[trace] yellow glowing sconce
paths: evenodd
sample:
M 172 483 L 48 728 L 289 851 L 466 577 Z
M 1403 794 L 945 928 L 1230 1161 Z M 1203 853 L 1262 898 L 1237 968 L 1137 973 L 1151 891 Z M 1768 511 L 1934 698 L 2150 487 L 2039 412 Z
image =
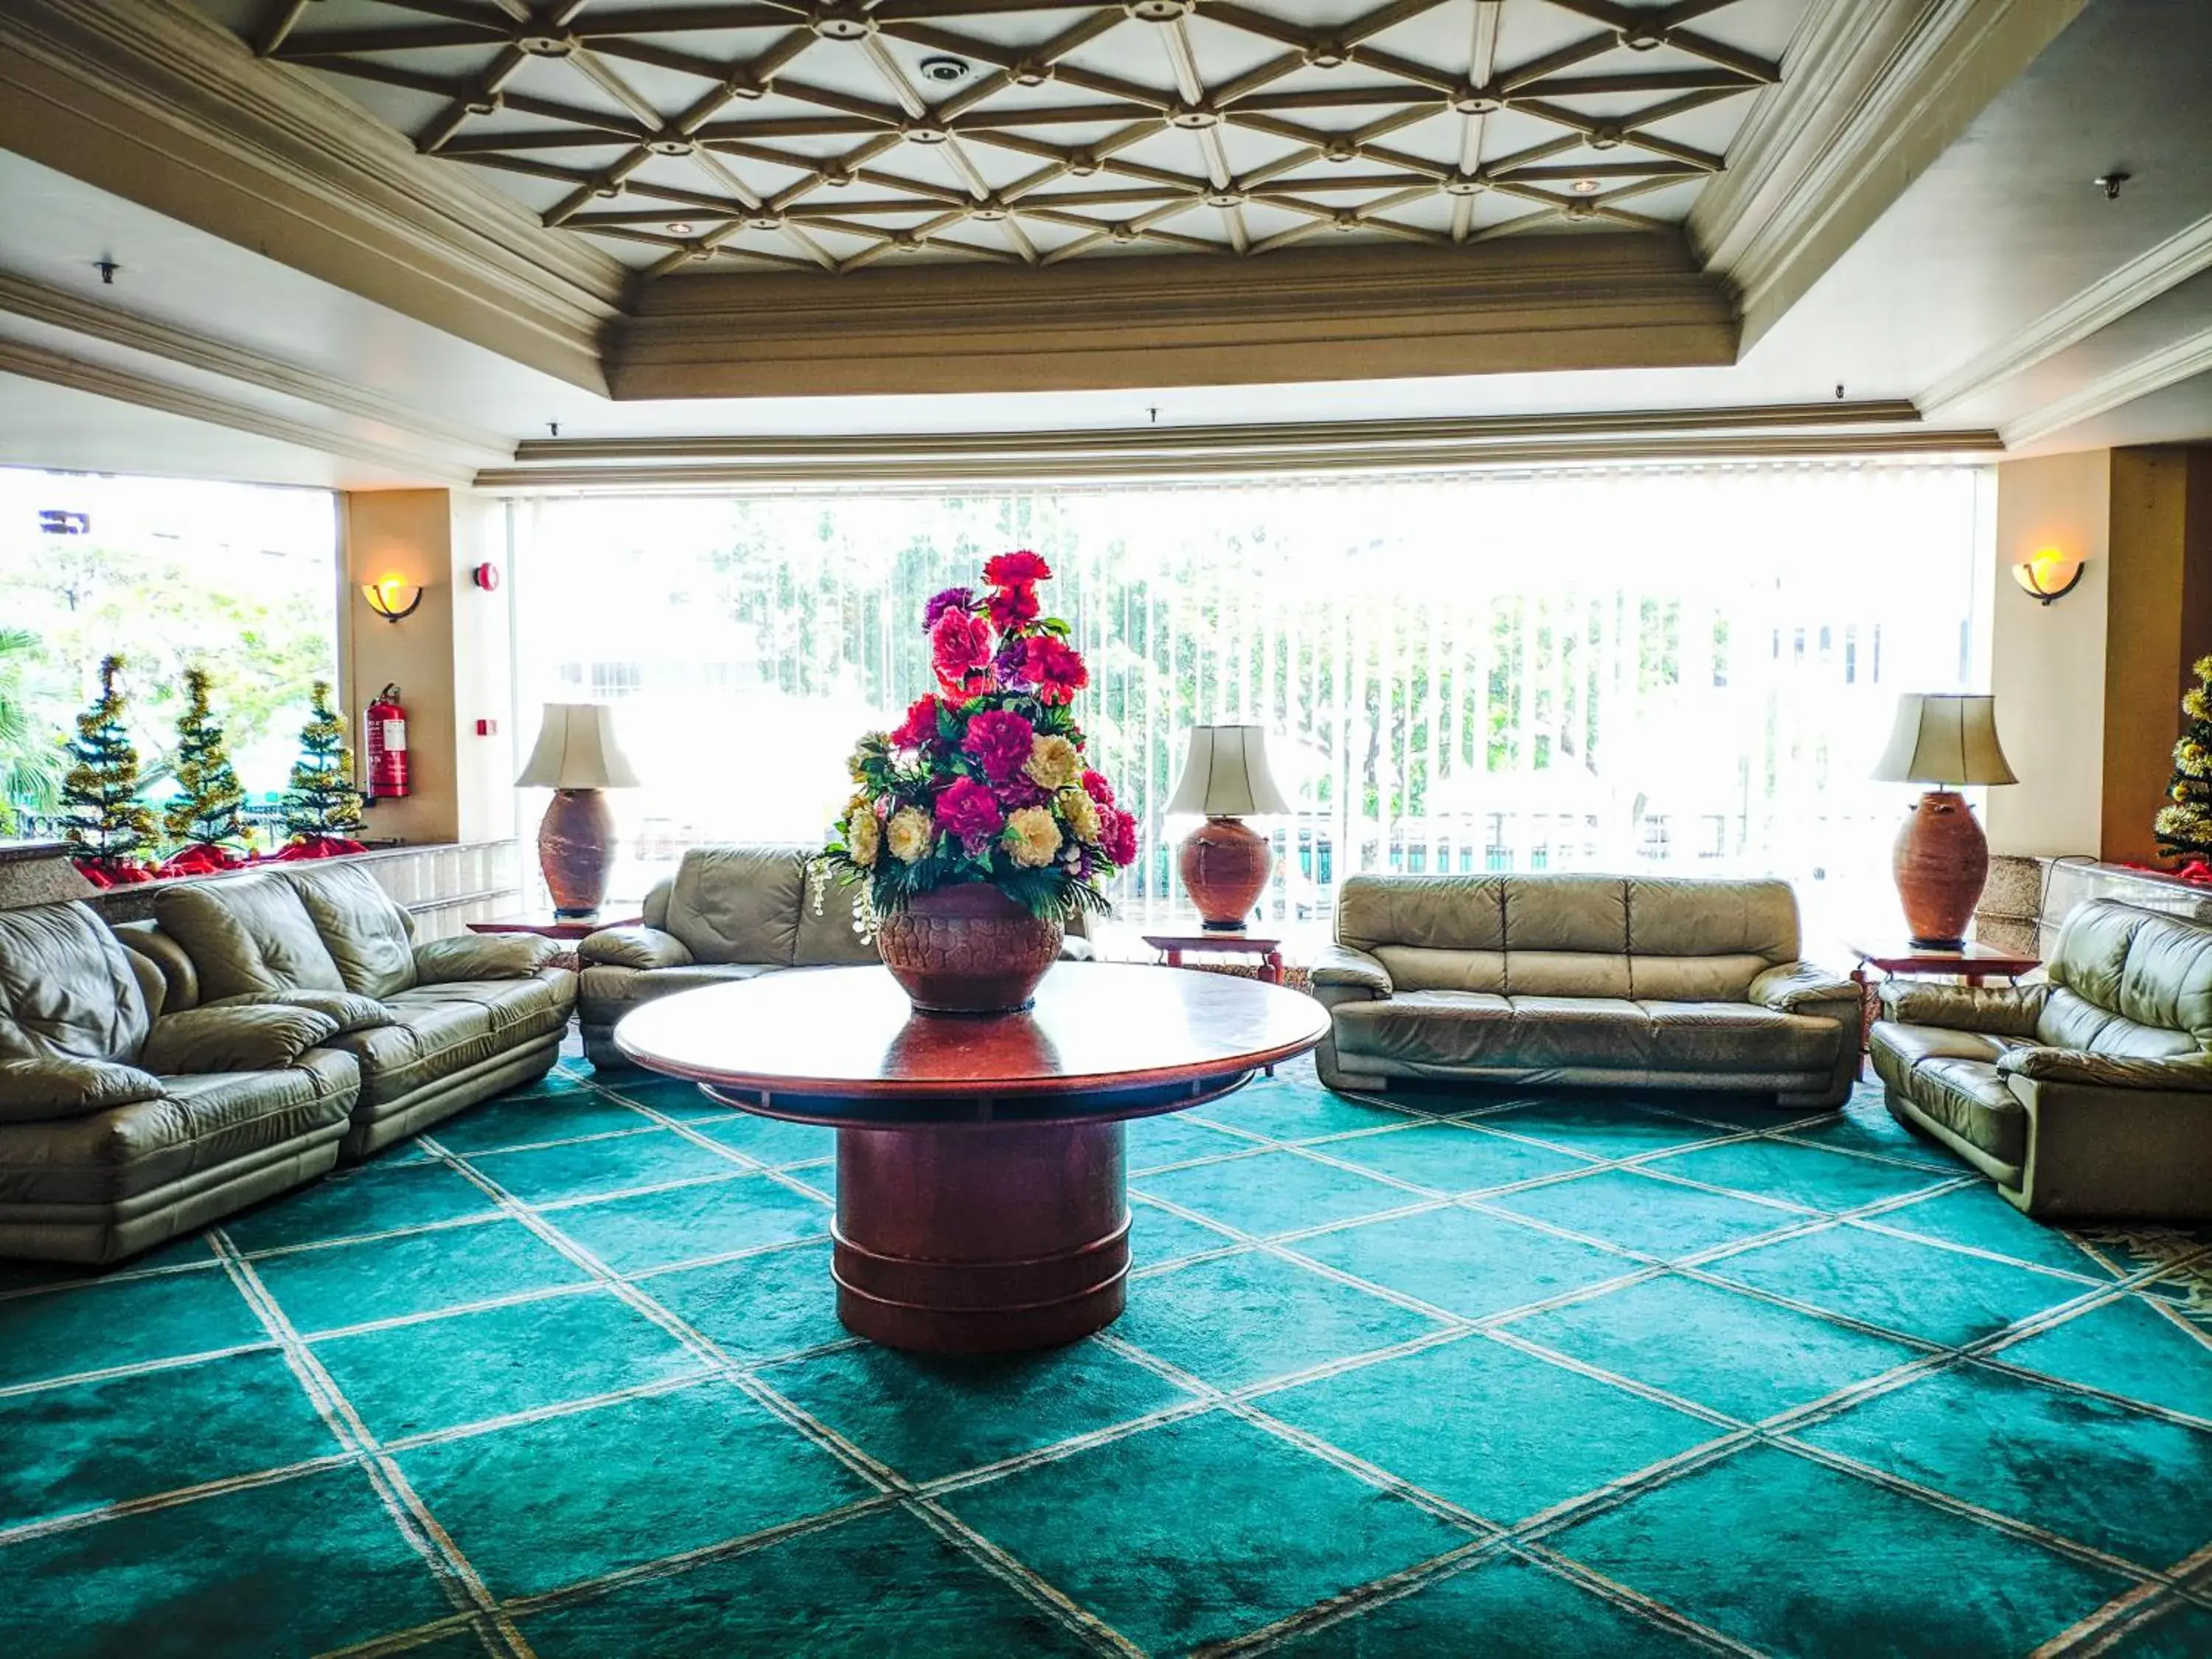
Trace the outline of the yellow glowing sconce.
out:
M 2055 546 L 2045 546 L 2012 567 L 2012 574 L 2019 586 L 2046 605 L 2073 590 L 2081 578 L 2084 561 Z
M 395 623 L 412 614 L 422 600 L 423 588 L 395 574 L 386 576 L 375 583 L 364 585 L 361 592 L 372 610 L 389 622 Z

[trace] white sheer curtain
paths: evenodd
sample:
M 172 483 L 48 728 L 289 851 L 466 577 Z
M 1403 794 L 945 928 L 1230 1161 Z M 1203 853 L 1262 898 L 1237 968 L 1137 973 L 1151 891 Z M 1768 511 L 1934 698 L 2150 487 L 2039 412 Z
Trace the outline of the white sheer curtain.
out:
M 842 797 L 846 745 L 929 686 L 920 605 L 1004 547 L 1034 547 L 1058 573 L 1045 597 L 1075 625 L 1093 680 L 1079 706 L 1098 763 L 1140 817 L 1146 856 L 1121 881 L 1121 908 L 1140 919 L 1179 912 L 1171 852 L 1183 826 L 1159 819 L 1191 724 L 1250 720 L 1267 728 L 1276 769 L 1300 810 L 1275 830 L 1281 855 L 1267 906 L 1282 920 L 1324 916 L 1341 876 L 1357 870 L 1609 869 L 1784 874 L 1797 881 L 1816 933 L 1887 895 L 1885 849 L 1901 799 L 1865 778 L 1900 690 L 1960 688 L 1972 676 L 1980 469 L 1824 464 L 1567 470 L 1515 475 L 919 496 L 570 498 L 516 505 L 520 696 L 623 700 L 623 733 L 649 782 L 626 806 L 636 854 L 662 860 L 691 840 L 817 836 Z

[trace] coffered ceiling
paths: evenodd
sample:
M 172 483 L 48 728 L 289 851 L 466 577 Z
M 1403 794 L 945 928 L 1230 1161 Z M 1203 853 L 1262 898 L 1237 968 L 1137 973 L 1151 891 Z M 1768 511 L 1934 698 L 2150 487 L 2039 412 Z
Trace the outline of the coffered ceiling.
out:
M 846 272 L 890 256 L 1036 266 L 1127 253 L 1263 254 L 1316 239 L 1449 246 L 1537 230 L 1661 231 L 1680 223 L 1724 160 L 1753 96 L 1775 83 L 1809 0 L 1679 0 L 1656 6 L 1580 0 L 1133 0 L 1104 5 L 1012 0 L 196 0 L 262 55 L 331 80 L 434 157 L 477 171 L 561 231 L 591 240 L 653 277 L 696 268 Z

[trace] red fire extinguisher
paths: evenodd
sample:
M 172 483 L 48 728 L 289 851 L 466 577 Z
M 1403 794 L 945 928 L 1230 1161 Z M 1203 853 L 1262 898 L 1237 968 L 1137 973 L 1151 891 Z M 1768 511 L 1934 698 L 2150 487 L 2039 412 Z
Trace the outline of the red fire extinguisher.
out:
M 405 797 L 410 792 L 405 711 L 399 701 L 399 690 L 395 684 L 387 684 L 364 712 L 364 747 L 367 766 L 367 794 L 370 799 Z

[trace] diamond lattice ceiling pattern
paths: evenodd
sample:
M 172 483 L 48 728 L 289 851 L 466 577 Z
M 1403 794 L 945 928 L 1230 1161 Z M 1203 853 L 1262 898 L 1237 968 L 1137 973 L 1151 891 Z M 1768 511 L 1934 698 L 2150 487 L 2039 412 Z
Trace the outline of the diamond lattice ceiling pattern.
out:
M 675 1 L 603 0 L 204 0 L 270 58 L 331 76 L 431 155 L 479 168 L 555 226 L 590 239 L 653 276 L 686 270 L 853 270 L 891 254 L 1027 264 L 1138 252 L 1261 253 L 1318 238 L 1451 246 L 1534 230 L 1656 231 L 1683 218 L 1760 89 L 1771 84 L 1805 0 L 1686 0 L 1650 8 L 1586 0 L 1150 0 L 1072 6 L 1024 0 Z

